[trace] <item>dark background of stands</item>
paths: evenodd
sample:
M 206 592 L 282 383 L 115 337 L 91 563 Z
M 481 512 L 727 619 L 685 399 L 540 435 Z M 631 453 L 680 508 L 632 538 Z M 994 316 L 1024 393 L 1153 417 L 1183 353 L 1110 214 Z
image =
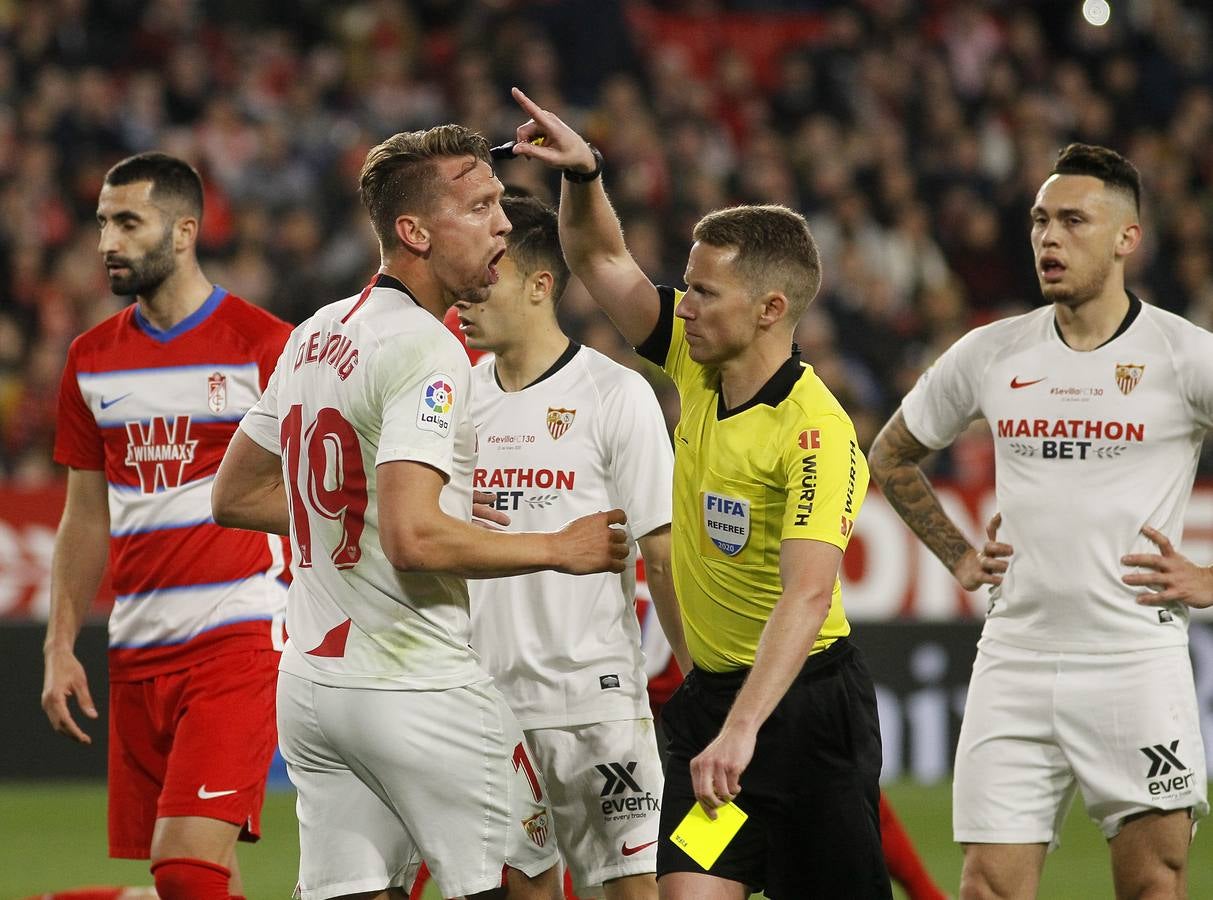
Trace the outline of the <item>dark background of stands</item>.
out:
M 124 305 L 109 293 L 96 249 L 95 200 L 106 168 L 128 154 L 157 148 L 189 158 L 202 172 L 208 194 L 200 252 L 209 278 L 292 321 L 361 288 L 378 264 L 376 247 L 355 193 L 356 174 L 367 149 L 392 132 L 457 120 L 501 141 L 522 121 L 507 92 L 516 83 L 590 137 L 606 154 L 608 187 L 623 219 L 631 250 L 655 281 L 680 285 L 692 224 L 706 211 L 737 202 L 782 202 L 807 214 L 823 252 L 826 284 L 798 333 L 806 356 L 851 412 L 865 445 L 924 367 L 968 328 L 1039 303 L 1028 238 L 1028 207 L 1058 150 L 1073 139 L 1106 144 L 1130 155 L 1144 174 L 1146 241 L 1130 264 L 1130 285 L 1144 298 L 1208 328 L 1213 322 L 1213 42 L 1207 5 L 1173 0 L 1112 0 L 1112 22 L 1100 29 L 1085 23 L 1076 2 L 690 2 L 367 0 L 360 2 L 235 0 L 12 0 L 0 3 L 0 480 L 37 485 L 62 476 L 50 461 L 58 381 L 69 340 Z M 576 285 L 561 304 L 564 322 L 579 340 L 641 367 Z M 936 461 L 936 473 L 967 484 L 988 484 L 993 474 L 989 437 L 978 427 Z M 553 199 L 557 181 L 538 167 L 511 161 L 501 177 Z M 672 418 L 677 402 L 660 376 L 651 373 Z

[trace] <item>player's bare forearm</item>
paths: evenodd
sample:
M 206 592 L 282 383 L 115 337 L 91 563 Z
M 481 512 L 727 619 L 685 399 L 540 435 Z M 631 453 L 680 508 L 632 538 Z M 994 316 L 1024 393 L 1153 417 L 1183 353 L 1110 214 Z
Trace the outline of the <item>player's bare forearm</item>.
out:
M 221 526 L 284 535 L 289 533 L 288 501 L 283 480 L 280 457 L 259 445 L 238 427 L 227 449 L 212 486 L 211 502 L 213 519 Z
M 444 513 L 438 501 L 446 479 L 440 471 L 422 463 L 402 460 L 380 464 L 377 468 L 380 543 L 389 562 L 398 570 L 408 572 L 450 573 L 467 578 L 502 577 L 550 569 L 575 574 L 622 570 L 628 553 L 625 531 L 614 527 L 627 521 L 619 509 L 576 519 L 557 533 L 490 531 Z
M 450 516 L 438 509 L 421 516 L 422 521 L 397 525 L 390 521 L 381 503 L 380 539 L 389 561 L 398 570 L 408 572 L 446 573 L 466 578 L 495 578 L 535 572 L 557 567 L 557 551 L 552 541 L 552 535 L 543 533 L 494 531 L 480 528 Z M 418 510 L 412 509 L 409 515 L 416 516 Z
M 815 540 L 784 540 L 781 547 L 780 569 L 783 591 L 763 629 L 752 668 L 731 707 L 719 734 L 690 763 L 693 793 L 710 818 L 715 818 L 715 808 L 733 799 L 740 791 L 740 779 L 753 758 L 758 731 L 783 697 L 802 668 L 828 614 L 832 592 L 843 553 L 838 548 Z
M 791 599 L 785 594 L 778 602 L 764 629 L 756 654 L 754 665 L 735 701 L 726 720 L 724 728 L 740 728 L 755 734 L 785 694 L 804 664 L 825 620 L 829 604 L 829 597 L 804 597 Z
M 671 540 L 671 530 L 669 525 L 665 525 L 640 538 L 638 542 L 645 562 L 646 581 L 659 622 L 680 669 L 684 675 L 690 671 L 692 663 L 685 639 L 680 611 L 673 581 L 670 562 Z
M 976 551 L 944 511 L 934 491 L 918 463 L 930 451 L 911 434 L 899 409 L 879 433 L 867 455 L 872 478 L 878 483 L 885 498 L 910 528 L 953 574 L 965 555 Z
M 656 289 L 626 249 L 620 223 L 599 180 L 583 185 L 563 181 L 559 211 L 559 227 L 562 247 L 571 272 L 580 279 L 593 299 L 607 314 L 625 339 L 634 346 L 644 343 L 656 326 L 660 311 L 660 300 Z
M 255 531 L 284 536 L 289 535 L 289 514 L 287 510 L 288 499 L 284 485 L 280 477 L 276 484 L 268 484 L 249 489 L 239 504 L 230 508 L 221 522 L 217 517 L 216 523 L 227 527 Z
M 723 730 L 739 728 L 756 733 L 782 698 L 805 663 L 827 617 L 842 553 L 836 546 L 813 540 L 784 540 L 781 549 L 781 569 L 783 592 L 763 629 L 755 655 L 755 662 L 726 719 Z
M 571 269 L 576 273 L 592 269 L 596 266 L 627 263 L 637 268 L 627 249 L 621 223 L 606 193 L 602 178 L 584 184 L 577 184 L 562 178 L 561 193 L 558 214 L 562 250 Z
M 71 651 L 102 579 L 107 561 L 109 545 L 108 487 L 103 471 L 71 469 L 68 476 L 67 500 L 56 534 L 51 567 L 51 599 L 45 646 L 47 652 L 62 650 Z
M 73 697 L 81 712 L 91 720 L 99 716 L 90 694 L 87 675 L 74 652 L 74 644 L 103 575 L 108 554 L 109 536 L 108 488 L 104 471 L 71 469 L 68 475 L 67 499 L 56 535 L 51 569 L 51 607 L 44 647 L 44 673 L 41 704 L 53 729 L 80 743 L 89 744 L 92 739 L 75 721 L 68 701 Z
M 428 515 L 420 513 L 416 507 L 410 507 L 410 515 L 417 519 L 410 524 L 388 525 L 384 516 L 380 518 L 380 534 L 383 548 L 391 564 L 400 571 L 454 574 L 466 578 L 492 578 L 531 573 L 548 569 L 574 574 L 622 570 L 627 556 L 626 533 L 610 526 L 624 523 L 621 511 L 616 510 L 575 520 L 559 532 L 511 532 L 487 530 L 447 515 L 435 506 Z

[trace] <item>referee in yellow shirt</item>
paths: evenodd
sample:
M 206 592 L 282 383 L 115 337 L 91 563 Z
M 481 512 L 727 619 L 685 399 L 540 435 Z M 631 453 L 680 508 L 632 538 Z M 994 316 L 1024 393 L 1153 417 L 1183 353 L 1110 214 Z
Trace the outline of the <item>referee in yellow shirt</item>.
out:
M 514 152 L 564 170 L 559 216 L 561 241 L 570 268 L 638 351 L 663 367 L 678 387 L 683 410 L 675 434 L 672 567 L 693 669 L 662 713 L 670 743 L 657 864 L 660 895 L 667 900 L 737 900 L 760 888 L 773 900 L 892 897 L 881 849 L 879 819 L 880 736 L 872 681 L 849 635 L 838 579 L 839 566 L 867 487 L 868 471 L 848 415 L 799 355 L 791 340 L 796 324 L 821 284 L 818 251 L 803 217 L 781 206 L 747 206 L 714 212 L 697 223 L 685 274 L 686 292 L 653 286 L 627 251 L 619 222 L 601 185 L 602 156 L 564 123 L 515 89 L 514 97 L 531 119 L 519 128 Z M 714 818 L 717 807 L 734 800 L 750 817 L 708 871 L 669 840 L 671 833 L 697 800 Z

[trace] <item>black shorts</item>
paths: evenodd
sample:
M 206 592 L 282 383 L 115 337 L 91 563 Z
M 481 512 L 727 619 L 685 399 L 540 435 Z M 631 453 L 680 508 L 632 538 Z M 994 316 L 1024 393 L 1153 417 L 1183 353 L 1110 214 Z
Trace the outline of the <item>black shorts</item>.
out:
M 892 894 L 881 847 L 879 811 L 880 735 L 873 684 L 858 649 L 843 638 L 824 651 L 809 658 L 789 689 L 758 733 L 754 757 L 742 775 L 736 803 L 749 817 L 707 874 L 740 882 L 776 900 L 831 898 L 890 900 Z M 715 674 L 694 668 L 664 708 L 661 721 L 670 742 L 659 832 L 657 874 L 706 871 L 670 840 L 670 835 L 695 803 L 689 762 L 716 737 L 748 671 Z

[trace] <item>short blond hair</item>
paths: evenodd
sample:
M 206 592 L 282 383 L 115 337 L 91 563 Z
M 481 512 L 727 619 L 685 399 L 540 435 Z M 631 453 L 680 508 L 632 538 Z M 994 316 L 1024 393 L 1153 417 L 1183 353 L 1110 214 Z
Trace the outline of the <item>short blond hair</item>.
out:
M 715 211 L 703 217 L 694 228 L 693 237 L 695 241 L 716 247 L 737 249 L 735 266 L 740 274 L 752 284 L 754 293 L 777 291 L 788 297 L 792 324 L 799 320 L 818 292 L 821 282 L 821 268 L 819 251 L 804 216 L 786 207 L 773 205 L 742 205 Z
M 395 233 L 395 220 L 404 213 L 427 211 L 438 193 L 436 162 L 445 158 L 471 156 L 492 165 L 486 138 L 460 125 L 448 124 L 420 131 L 398 133 L 371 149 L 366 156 L 359 178 L 359 192 L 381 244 L 387 249 L 398 240 Z

